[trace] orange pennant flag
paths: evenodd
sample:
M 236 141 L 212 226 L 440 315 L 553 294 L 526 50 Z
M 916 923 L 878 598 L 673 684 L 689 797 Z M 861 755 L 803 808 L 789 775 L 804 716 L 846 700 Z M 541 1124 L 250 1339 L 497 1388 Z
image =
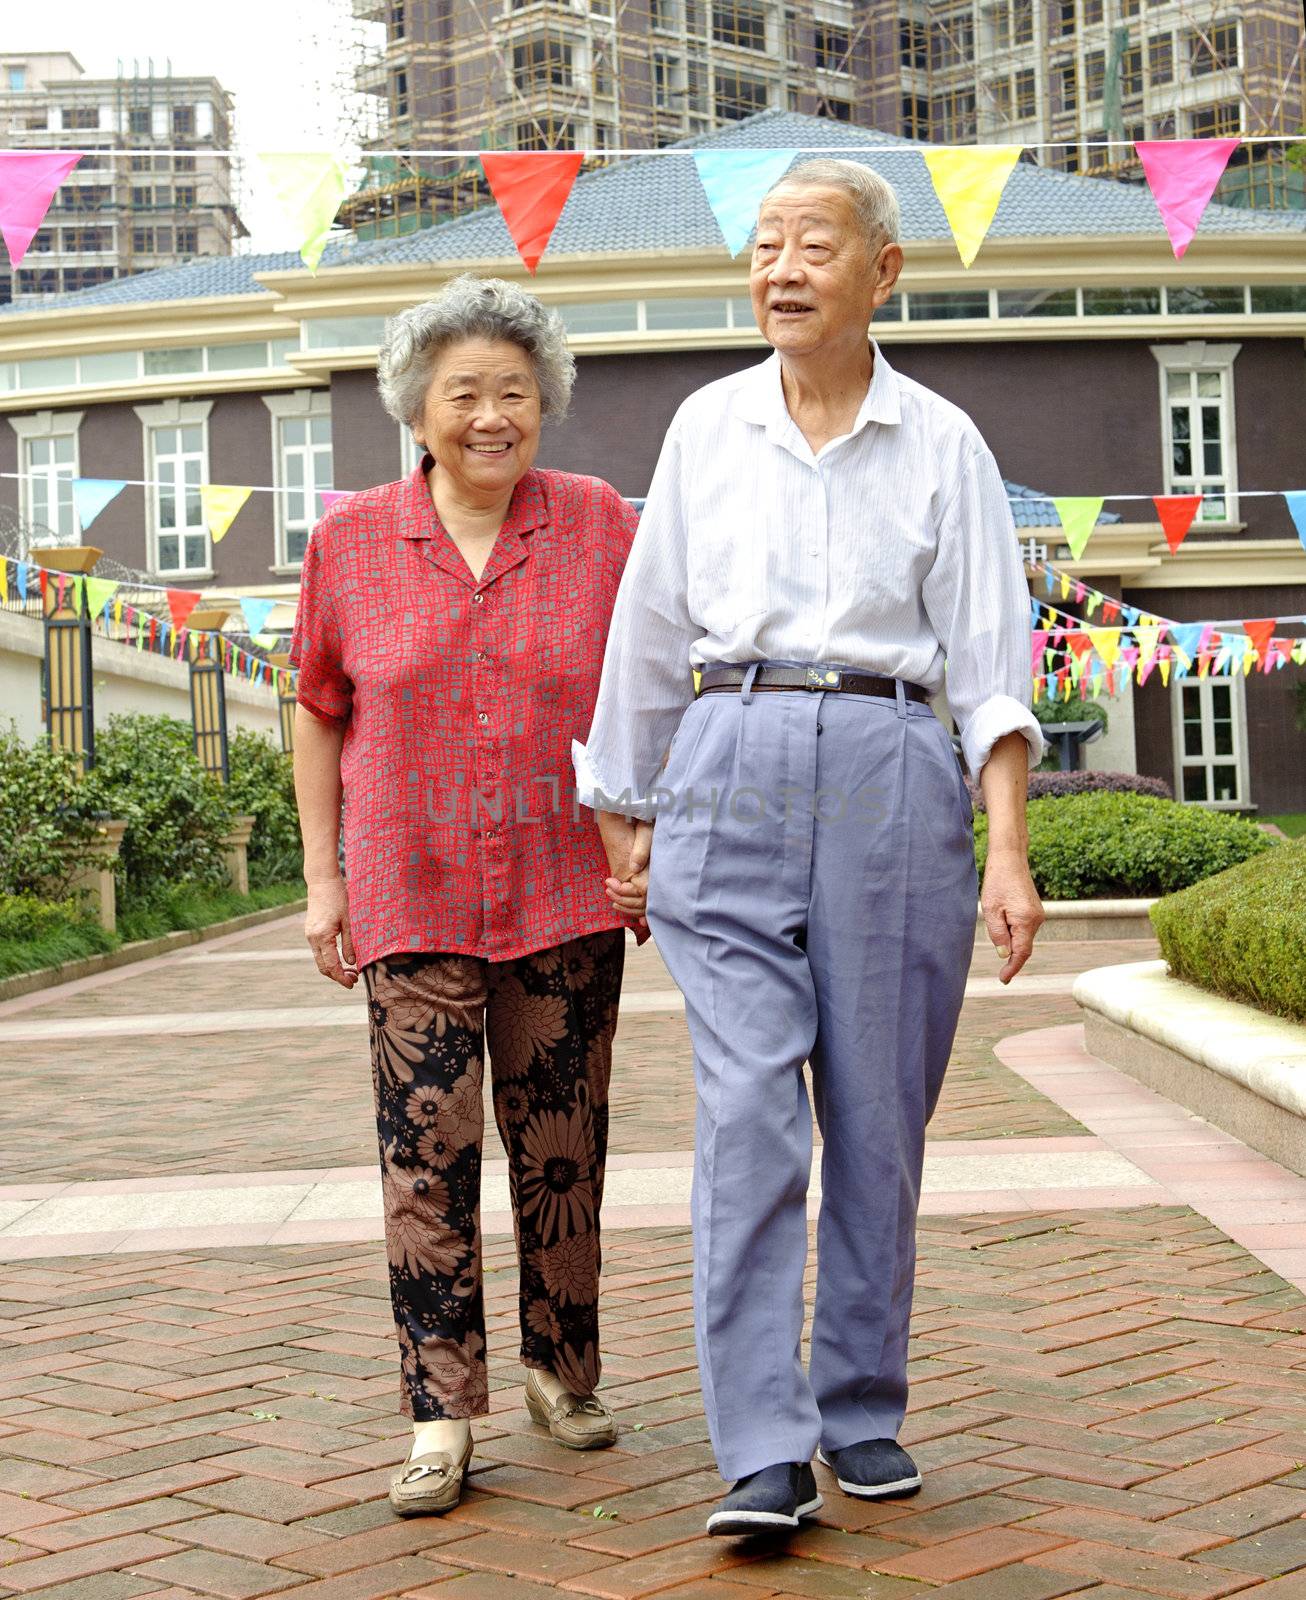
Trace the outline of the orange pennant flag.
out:
M 1270 640 L 1278 624 L 1278 618 L 1243 620 L 1242 626 L 1250 639 L 1259 657 L 1264 661 Z
M 534 273 L 569 196 L 583 160 L 583 152 L 539 152 L 485 153 L 480 159 L 488 183 L 514 243 L 529 272 Z
M 201 597 L 199 592 L 168 589 L 166 593 L 169 609 L 174 626 L 180 631 L 190 614 L 196 607 Z
M 1202 495 L 1154 496 L 1154 502 L 1171 554 L 1176 553 L 1190 529 L 1202 502 Z

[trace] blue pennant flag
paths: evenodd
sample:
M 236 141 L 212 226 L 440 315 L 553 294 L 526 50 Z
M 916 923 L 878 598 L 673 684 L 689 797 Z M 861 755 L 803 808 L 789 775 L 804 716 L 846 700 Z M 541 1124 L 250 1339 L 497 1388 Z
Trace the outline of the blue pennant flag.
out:
M 1047 593 L 1051 595 L 1054 589 L 1054 576 L 1052 570 L 1049 568 L 1045 570 L 1045 585 Z
M 86 532 L 99 514 L 126 486 L 125 480 L 90 478 L 74 478 L 72 484 L 73 496 L 78 520 L 82 533 Z
M 26 563 L 19 561 L 15 563 L 15 577 L 17 590 L 21 601 L 26 602 L 28 595 L 28 579 Z
M 1188 624 L 1171 624 L 1169 629 L 1172 642 L 1182 654 L 1175 667 L 1187 670 L 1183 656 L 1191 662 L 1196 656 L 1205 624 L 1199 622 Z
M 706 197 L 732 256 L 738 255 L 747 245 L 756 221 L 758 208 L 763 197 L 787 170 L 798 153 L 795 149 L 732 150 L 701 149 L 694 151 L 694 160 Z
M 277 602 L 272 599 L 242 597 L 240 601 L 248 632 L 252 636 L 262 632 L 267 619 Z
M 1122 613 L 1125 625 L 1130 628 L 1134 627 L 1137 623 L 1141 614 L 1138 608 L 1126 605 L 1122 609 Z
M 1301 542 L 1306 548 L 1306 490 L 1284 491 L 1284 497 Z

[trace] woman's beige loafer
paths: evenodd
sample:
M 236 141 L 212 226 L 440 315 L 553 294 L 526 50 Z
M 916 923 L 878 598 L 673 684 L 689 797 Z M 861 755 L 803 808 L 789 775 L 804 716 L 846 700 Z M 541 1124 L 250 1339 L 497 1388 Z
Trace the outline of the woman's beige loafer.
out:
M 445 1453 L 433 1453 L 409 1459 L 392 1480 L 388 1499 L 399 1516 L 440 1515 L 454 1508 L 459 1502 L 466 1471 L 471 1459 L 473 1446 L 470 1438 L 460 1461 Z
M 526 1408 L 535 1424 L 547 1427 L 556 1441 L 571 1449 L 583 1450 L 610 1446 L 617 1441 L 617 1426 L 611 1413 L 604 1403 L 594 1395 L 576 1396 L 566 1392 L 555 1405 L 548 1402 L 541 1389 L 536 1374 L 533 1369 L 528 1375 L 525 1391 Z

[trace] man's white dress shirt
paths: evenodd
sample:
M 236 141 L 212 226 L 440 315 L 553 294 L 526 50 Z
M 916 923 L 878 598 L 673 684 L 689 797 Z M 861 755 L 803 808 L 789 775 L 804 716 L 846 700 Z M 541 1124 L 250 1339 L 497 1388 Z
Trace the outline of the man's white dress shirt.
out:
M 1041 758 L 1043 741 L 1031 707 L 1030 599 L 1006 493 L 995 460 L 970 418 L 950 402 L 893 370 L 875 344 L 872 379 L 851 431 L 814 453 L 785 406 L 779 356 L 701 388 L 681 405 L 668 431 L 616 598 L 593 723 L 586 744 L 572 743 L 580 802 L 647 818 L 655 812 L 648 797 L 682 713 L 693 698 L 691 666 L 767 659 L 831 664 L 915 682 L 934 695 L 945 683 L 969 770 L 977 777 L 996 739 L 1016 729 L 1027 739 L 1031 767 Z

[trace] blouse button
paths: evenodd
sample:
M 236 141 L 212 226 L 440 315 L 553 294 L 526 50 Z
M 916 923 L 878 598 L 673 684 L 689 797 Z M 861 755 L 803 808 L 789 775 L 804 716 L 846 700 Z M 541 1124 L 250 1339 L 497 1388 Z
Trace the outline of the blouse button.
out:
M 484 712 L 480 712 L 478 715 L 478 722 L 483 724 L 488 722 L 488 714 Z
M 472 602 L 475 604 L 479 604 L 483 603 L 484 595 L 480 592 L 475 592 L 472 597 Z

